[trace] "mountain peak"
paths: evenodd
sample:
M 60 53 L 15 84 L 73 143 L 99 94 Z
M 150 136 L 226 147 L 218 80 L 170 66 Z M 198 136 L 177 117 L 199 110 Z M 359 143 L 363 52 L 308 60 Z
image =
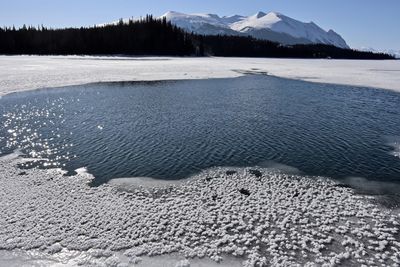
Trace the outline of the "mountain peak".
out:
M 205 15 L 212 18 L 216 18 L 219 19 L 220 17 L 216 14 L 207 14 Z
M 168 19 L 172 17 L 176 17 L 185 16 L 185 14 L 183 13 L 178 12 L 174 11 L 169 11 L 167 12 L 163 15 L 160 17 L 164 17 Z
M 269 15 L 278 16 L 276 17 L 282 16 L 282 13 L 274 11 L 272 11 L 267 14 Z
M 161 16 L 174 15 L 180 15 L 184 14 L 179 12 L 173 11 L 169 11 L 167 12 L 163 15 Z
M 258 12 L 254 15 L 251 17 L 259 18 L 264 17 L 266 14 L 267 16 L 267 14 L 261 11 Z

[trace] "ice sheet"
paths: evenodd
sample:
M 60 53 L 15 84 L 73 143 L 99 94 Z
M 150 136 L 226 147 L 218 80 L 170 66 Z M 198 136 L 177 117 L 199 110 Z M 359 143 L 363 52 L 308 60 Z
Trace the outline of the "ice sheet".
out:
M 147 57 L 141 58 L 119 57 L 64 56 L 0 56 L 0 96 L 12 92 L 48 87 L 55 87 L 105 81 L 165 80 L 176 79 L 196 79 L 234 77 L 248 73 L 261 73 L 283 77 L 316 82 L 343 84 L 381 88 L 400 91 L 400 60 L 390 60 L 382 61 L 366 60 L 362 61 L 356 60 L 293 59 L 241 58 L 221 58 L 211 57 L 199 58 Z

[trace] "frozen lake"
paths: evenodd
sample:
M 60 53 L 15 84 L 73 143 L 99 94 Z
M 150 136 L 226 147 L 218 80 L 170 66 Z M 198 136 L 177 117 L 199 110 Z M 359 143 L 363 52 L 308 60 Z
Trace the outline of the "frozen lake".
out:
M 399 93 L 356 86 L 368 86 L 398 91 L 399 61 L 359 61 L 275 59 L 169 58 L 43 57 L 0 57 L 0 95 L 9 94 L 0 98 L 0 155 L 0 174 L 0 266 L 34 265 L 101 266 L 105 265 L 164 266 L 185 266 L 188 258 L 191 266 L 213 266 L 223 258 L 222 266 L 251 266 L 267 262 L 273 265 L 335 264 L 349 266 L 395 264 L 400 263 L 398 235 L 398 209 L 388 209 L 379 203 L 398 205 L 400 148 Z M 378 196 L 366 196 L 328 179 L 307 174 L 328 176 Z M 259 75 L 241 76 L 253 72 L 263 73 L 322 83 L 318 84 Z M 197 173 L 192 179 L 171 183 L 169 179 L 183 178 Z M 92 82 L 149 80 L 145 82 L 92 83 Z M 46 87 L 50 88 L 30 92 L 8 93 Z M 75 176 L 73 170 L 85 166 L 95 177 L 80 168 Z M 148 176 L 156 178 L 126 178 L 133 176 Z M 270 168 L 284 169 L 286 173 L 276 172 Z M 69 170 L 69 176 L 55 167 Z M 348 86 L 324 83 L 353 84 Z M 164 82 L 155 82 L 151 80 L 172 80 Z M 222 168 L 208 168 L 213 166 L 229 166 Z
M 346 181 L 351 177 L 363 177 L 370 180 L 400 183 L 400 160 L 396 153 L 400 130 L 400 94 L 389 91 L 340 85 L 319 84 L 259 75 L 251 75 L 235 78 L 154 82 L 130 82 L 98 83 L 54 89 L 46 89 L 7 95 L 0 99 L 0 154 L 6 154 L 18 149 L 28 157 L 39 161 L 24 163 L 21 167 L 61 167 L 71 172 L 77 168 L 86 167 L 96 178 L 94 183 L 98 185 L 113 178 L 130 177 L 150 177 L 162 179 L 181 179 L 213 166 L 247 166 L 274 167 L 277 163 L 291 166 L 306 174 L 327 176 Z

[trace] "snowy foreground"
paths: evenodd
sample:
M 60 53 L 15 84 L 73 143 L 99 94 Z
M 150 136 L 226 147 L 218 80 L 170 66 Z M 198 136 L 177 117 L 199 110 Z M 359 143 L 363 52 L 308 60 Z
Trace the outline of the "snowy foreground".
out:
M 180 79 L 193 79 L 214 78 L 235 77 L 251 72 L 268 74 L 288 78 L 300 79 L 308 81 L 355 85 L 360 86 L 374 87 L 400 91 L 400 60 L 376 61 L 326 60 L 242 58 L 149 58 L 105 57 L 83 57 L 75 56 L 65 57 L 59 56 L 55 57 L 45 56 L 0 56 L 0 96 L 11 92 L 48 87 L 53 87 L 69 85 L 76 85 L 93 82 L 108 81 L 159 80 Z
M 276 266 L 305 266 L 342 264 L 348 266 L 364 264 L 370 265 L 393 266 L 400 263 L 399 216 L 370 202 L 366 197 L 356 195 L 349 189 L 324 178 L 310 178 L 273 172 L 267 169 L 233 168 L 219 168 L 207 170 L 183 183 L 148 187 L 144 187 L 134 184 L 128 187 L 118 182 L 94 188 L 87 184 L 94 178 L 83 171 L 72 177 L 67 177 L 59 170 L 20 170 L 14 166 L 22 159 L 8 157 L 0 159 L 0 266 L 8 266 L 26 264 L 104 266 L 237 266 L 271 265 Z M 158 255 L 170 255 L 166 259 Z M 222 265 L 215 265 L 223 259 Z

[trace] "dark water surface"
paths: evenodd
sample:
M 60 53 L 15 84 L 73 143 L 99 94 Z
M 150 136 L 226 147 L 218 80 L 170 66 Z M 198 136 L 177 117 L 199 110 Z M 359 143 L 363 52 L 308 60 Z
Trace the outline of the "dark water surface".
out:
M 400 183 L 400 160 L 395 151 L 400 139 L 400 94 L 384 90 L 312 83 L 265 76 L 252 75 L 238 78 L 156 82 L 104 83 L 34 91 L 9 95 L 0 99 L 0 154 L 6 154 L 18 149 L 28 157 L 45 159 L 35 163 L 28 163 L 23 166 L 62 167 L 70 171 L 86 165 L 89 172 L 95 175 L 97 185 L 112 178 L 142 176 L 169 179 L 183 178 L 204 169 L 215 166 L 245 166 L 262 165 L 266 162 L 272 161 L 292 166 L 307 174 L 328 176 L 340 179 L 347 177 L 364 177 L 373 180 Z

